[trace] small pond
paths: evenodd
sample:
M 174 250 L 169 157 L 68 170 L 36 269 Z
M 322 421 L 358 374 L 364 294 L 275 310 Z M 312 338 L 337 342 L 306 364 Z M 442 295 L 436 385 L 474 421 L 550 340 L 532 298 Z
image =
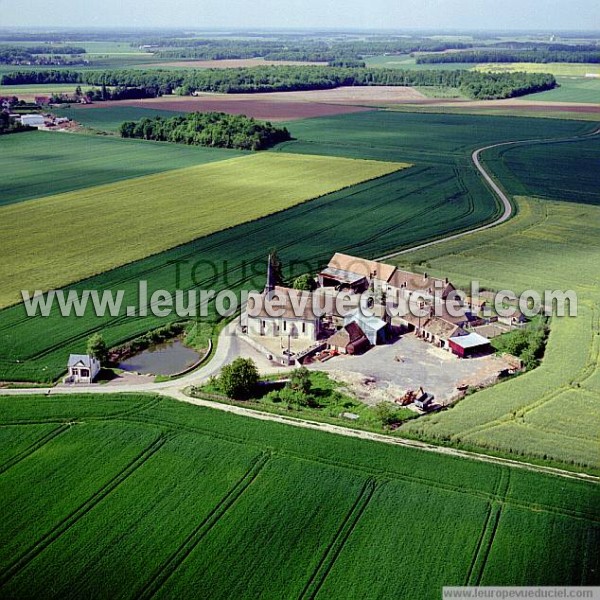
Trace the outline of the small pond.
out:
M 177 339 L 172 341 L 152 346 L 140 353 L 126 359 L 119 363 L 118 367 L 126 371 L 134 371 L 143 374 L 166 375 L 170 375 L 178 373 L 192 366 L 199 360 L 201 355 L 196 351 L 184 345 L 181 340 Z

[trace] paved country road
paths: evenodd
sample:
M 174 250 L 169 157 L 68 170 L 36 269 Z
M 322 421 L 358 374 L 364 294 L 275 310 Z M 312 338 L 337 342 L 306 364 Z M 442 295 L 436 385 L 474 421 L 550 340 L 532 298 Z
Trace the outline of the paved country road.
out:
M 600 482 L 600 477 L 525 462 L 499 458 L 483 454 L 465 451 L 387 435 L 374 433 L 303 419 L 288 417 L 204 399 L 193 398 L 184 393 L 185 389 L 192 385 L 198 385 L 219 372 L 221 368 L 236 357 L 239 341 L 236 335 L 236 321 L 234 320 L 221 333 L 214 355 L 208 364 L 187 375 L 174 381 L 128 385 L 81 385 L 70 387 L 0 389 L 0 395 L 10 395 L 14 396 L 35 394 L 48 395 L 95 393 L 155 393 L 189 403 L 252 418 L 286 424 L 298 427 L 318 430 L 340 435 L 407 447 L 474 460 L 539 472 L 572 479 L 579 479 Z M 384 256 L 378 260 L 382 260 L 489 229 L 507 221 L 513 214 L 513 205 L 507 196 L 480 161 L 481 153 L 490 149 L 508 145 L 552 143 L 578 141 L 600 134 L 600 128 L 587 134 L 565 138 L 554 138 L 512 141 L 489 145 L 476 150 L 472 154 L 473 163 L 502 204 L 504 210 L 501 216 L 493 222 L 479 227 Z

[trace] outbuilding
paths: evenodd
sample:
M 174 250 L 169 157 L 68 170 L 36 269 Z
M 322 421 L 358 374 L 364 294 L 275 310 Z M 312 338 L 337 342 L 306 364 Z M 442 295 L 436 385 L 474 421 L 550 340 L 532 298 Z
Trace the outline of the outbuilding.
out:
M 381 319 L 373 315 L 365 315 L 360 309 L 350 313 L 344 317 L 345 325 L 352 323 L 357 323 L 360 328 L 364 333 L 371 345 L 384 344 L 386 340 L 387 323 Z
M 490 340 L 474 332 L 472 332 L 465 335 L 460 335 L 450 338 L 448 341 L 451 351 L 458 356 L 462 358 L 467 358 L 475 355 L 488 353 L 492 351 L 492 348 Z
M 45 124 L 45 120 L 43 116 L 38 114 L 26 114 L 21 116 L 20 120 L 22 125 L 26 126 L 35 127 L 43 127 Z
M 356 322 L 350 322 L 330 337 L 327 342 L 330 349 L 334 350 L 342 354 L 357 354 L 362 352 L 369 348 L 370 344 L 368 339 L 360 327 Z
M 101 367 L 100 362 L 94 357 L 87 355 L 71 354 L 68 363 L 68 374 L 64 381 L 67 383 L 78 383 L 91 384 L 100 371 Z

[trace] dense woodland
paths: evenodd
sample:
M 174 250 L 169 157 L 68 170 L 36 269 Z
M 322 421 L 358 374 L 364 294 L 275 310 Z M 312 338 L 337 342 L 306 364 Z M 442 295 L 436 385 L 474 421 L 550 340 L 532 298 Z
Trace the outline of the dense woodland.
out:
M 285 128 L 277 128 L 270 123 L 266 123 L 241 115 L 232 115 L 214 112 L 206 113 L 192 113 L 185 115 L 168 118 L 157 117 L 151 118 L 145 118 L 139 121 L 128 121 L 121 124 L 120 133 L 122 137 L 171 142 L 192 145 L 249 150 L 262 150 L 284 141 L 291 140 L 290 132 Z
M 472 44 L 460 42 L 443 42 L 438 40 L 423 38 L 403 38 L 377 39 L 360 41 L 338 40 L 329 41 L 313 39 L 289 40 L 241 40 L 219 39 L 184 39 L 179 38 L 150 38 L 142 40 L 143 45 L 148 47 L 162 59 L 173 58 L 211 60 L 256 58 L 261 57 L 267 60 L 287 60 L 313 62 L 325 62 L 333 65 L 361 63 L 364 56 L 382 54 L 404 54 L 414 52 L 434 52 L 452 49 L 463 49 L 470 48 Z
M 184 95 L 189 95 L 196 91 L 236 93 L 330 89 L 342 86 L 375 86 L 379 85 L 416 86 L 440 86 L 458 88 L 466 95 L 475 99 L 490 99 L 507 98 L 550 89 L 556 86 L 556 79 L 550 74 L 503 73 L 485 73 L 463 70 L 408 70 L 324 67 L 314 66 L 270 66 L 236 69 L 176 70 L 148 70 L 83 71 L 69 70 L 25 71 L 2 75 L 0 81 L 2 85 L 73 83 L 145 89 L 158 96 L 175 92 Z
M 545 49 L 521 50 L 512 50 L 493 49 L 489 50 L 475 50 L 460 52 L 429 54 L 421 55 L 416 58 L 417 64 L 462 63 L 511 63 L 515 62 L 544 63 L 560 62 L 573 63 L 600 63 L 600 50 L 592 51 L 549 50 Z

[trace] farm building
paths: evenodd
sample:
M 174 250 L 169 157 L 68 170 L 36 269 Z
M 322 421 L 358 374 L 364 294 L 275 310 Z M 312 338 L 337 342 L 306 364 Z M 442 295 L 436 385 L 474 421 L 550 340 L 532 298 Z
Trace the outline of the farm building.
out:
M 349 289 L 359 293 L 366 290 L 371 283 L 374 291 L 385 291 L 396 268 L 391 265 L 340 253 L 336 253 L 329 262 L 326 268 L 318 274 L 319 287 L 335 287 L 339 289 Z
M 424 340 L 431 342 L 444 349 L 449 349 L 449 339 L 455 336 L 465 334 L 459 324 L 453 323 L 442 318 L 434 316 L 428 319 L 421 327 L 419 334 Z
M 68 363 L 68 373 L 65 379 L 65 382 L 70 383 L 78 383 L 91 384 L 100 371 L 101 367 L 100 362 L 94 357 L 87 355 L 71 354 Z
M 527 321 L 527 319 L 519 309 L 514 309 L 512 316 L 501 316 L 499 315 L 497 320 L 501 323 L 506 325 L 515 326 L 520 326 L 524 325 Z
M 387 323 L 383 320 L 373 315 L 369 316 L 364 314 L 360 309 L 347 314 L 344 318 L 344 322 L 345 326 L 355 322 L 364 333 L 371 345 L 385 344 L 387 336 Z
M 462 358 L 467 358 L 479 354 L 488 353 L 492 351 L 492 347 L 489 339 L 473 332 L 466 335 L 460 335 L 452 337 L 448 340 L 449 346 L 453 353 Z
M 424 300 L 433 300 L 435 294 L 438 299 L 445 300 L 456 289 L 453 284 L 449 282 L 448 278 L 442 279 L 431 277 L 426 273 L 422 275 L 402 270 L 396 269 L 389 281 L 388 292 L 390 296 L 399 298 L 403 297 L 409 300 L 414 295 Z
M 20 117 L 21 124 L 25 126 L 36 127 L 42 127 L 45 125 L 45 121 L 43 115 L 33 114 L 27 114 Z
M 370 343 L 367 337 L 360 327 L 356 322 L 351 322 L 339 330 L 327 340 L 329 348 L 343 354 L 355 354 L 360 353 L 369 348 Z

